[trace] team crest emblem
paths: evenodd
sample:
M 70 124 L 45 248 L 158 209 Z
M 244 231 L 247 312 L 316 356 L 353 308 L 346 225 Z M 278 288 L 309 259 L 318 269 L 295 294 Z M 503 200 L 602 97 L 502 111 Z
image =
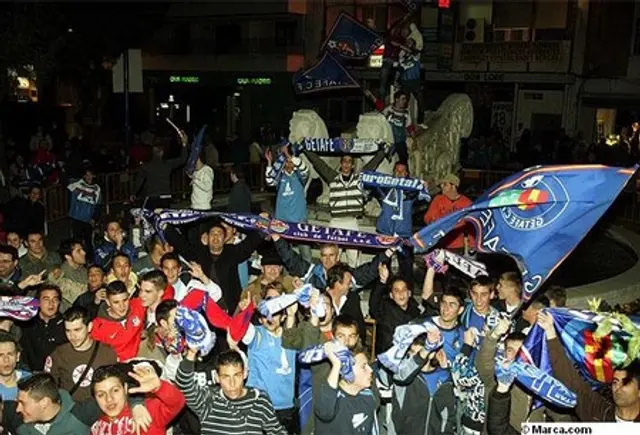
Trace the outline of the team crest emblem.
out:
M 141 321 L 139 317 L 137 316 L 133 316 L 131 320 L 133 326 L 137 327 L 138 326 L 141 324 Z
M 379 236 L 376 236 L 376 239 L 380 244 L 385 245 L 391 245 L 395 244 L 398 240 L 397 237 L 381 235 L 377 235 Z
M 352 139 L 345 139 L 342 144 L 342 151 L 346 153 L 347 153 L 351 152 L 354 148 L 354 140 Z
M 519 183 L 515 188 L 501 192 L 490 200 L 490 206 L 501 206 L 500 212 L 505 223 L 513 229 L 521 231 L 535 231 L 552 223 L 568 208 L 569 195 L 565 187 L 557 177 L 551 176 L 534 175 Z
M 285 222 L 278 220 L 275 219 L 271 221 L 270 230 L 276 233 L 280 234 L 284 233 L 289 229 L 289 225 Z

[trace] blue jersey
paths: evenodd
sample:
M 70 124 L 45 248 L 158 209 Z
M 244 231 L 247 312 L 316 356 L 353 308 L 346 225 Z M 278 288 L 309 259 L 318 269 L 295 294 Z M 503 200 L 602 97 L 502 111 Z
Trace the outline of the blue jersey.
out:
M 457 355 L 461 352 L 464 343 L 463 338 L 463 328 L 459 325 L 450 329 L 446 329 L 440 326 L 437 321 L 438 317 L 433 317 L 431 321 L 438 327 L 443 338 L 444 343 L 443 348 L 449 362 L 452 363 Z
M 73 219 L 88 223 L 92 220 L 99 205 L 102 202 L 101 191 L 100 187 L 96 184 L 91 185 L 81 179 L 68 185 L 67 188 L 70 192 L 69 211 L 69 216 Z

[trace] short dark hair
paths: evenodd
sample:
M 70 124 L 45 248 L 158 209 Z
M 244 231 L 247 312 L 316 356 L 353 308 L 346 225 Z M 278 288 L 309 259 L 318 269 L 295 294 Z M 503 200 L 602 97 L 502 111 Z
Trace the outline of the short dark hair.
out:
M 500 279 L 514 284 L 520 288 L 521 288 L 521 280 L 520 275 L 518 272 L 514 271 L 508 271 L 510 272 L 505 272 L 500 275 Z
M 444 296 L 449 296 L 453 297 L 457 299 L 461 307 L 464 306 L 464 297 L 462 292 L 458 287 L 449 285 L 451 286 L 449 286 L 445 287 L 442 293 L 442 296 L 440 300 L 441 302 L 444 300 Z
M 402 96 L 405 96 L 408 100 L 409 96 L 408 93 L 406 91 L 402 90 L 399 90 L 394 93 L 393 98 L 394 102 Z
M 476 286 L 489 287 L 493 287 L 495 284 L 494 280 L 488 276 L 484 275 L 480 275 L 475 278 L 471 281 L 469 285 L 469 289 L 471 289 Z
M 404 282 L 409 290 L 411 291 L 412 289 L 412 283 L 408 281 L 401 276 L 394 276 L 389 280 L 388 285 L 388 290 L 390 293 L 392 289 L 396 282 Z
M 112 214 L 108 215 L 107 215 L 104 222 L 105 224 L 105 231 L 109 224 L 114 223 L 118 223 L 121 227 L 122 225 L 120 218 L 116 215 Z
M 235 165 L 231 168 L 231 172 L 240 180 L 244 180 L 245 179 L 245 175 L 243 170 L 241 166 Z
M 221 366 L 233 365 L 240 366 L 244 371 L 245 367 L 245 364 L 240 353 L 234 350 L 228 350 L 219 354 L 217 357 L 215 367 L 217 371 Z
M 122 385 L 127 385 L 127 378 L 118 364 L 113 364 L 111 365 L 102 366 L 96 369 L 93 375 L 92 379 L 91 390 L 93 395 L 95 392 L 95 388 L 96 384 L 105 380 L 109 378 L 114 377 L 118 379 Z
M 156 246 L 161 246 L 163 245 L 163 241 L 158 234 L 155 234 L 147 240 L 145 244 L 145 251 L 150 254 Z
M 341 262 L 337 263 L 327 271 L 327 281 L 326 279 L 327 288 L 332 288 L 336 283 L 341 282 L 343 278 L 346 273 L 351 273 L 351 268 L 347 265 Z
M 338 327 L 354 327 L 359 335 L 360 332 L 358 323 L 355 318 L 347 314 L 340 314 L 333 319 L 332 331 L 334 335 Z
M 179 265 L 181 264 L 180 259 L 177 253 L 173 252 L 168 252 L 163 255 L 160 260 L 160 265 L 162 266 L 165 261 L 167 261 L 171 260 L 176 261 Z
M 521 332 L 513 332 L 508 335 L 505 339 L 505 343 L 508 341 L 519 341 L 524 342 L 526 338 L 525 334 Z
M 17 384 L 18 390 L 29 394 L 34 400 L 39 401 L 45 398 L 49 398 L 53 403 L 60 404 L 61 402 L 61 398 L 56 381 L 51 374 L 44 372 L 37 373 L 34 373 L 32 376 L 19 380 Z
M 557 307 L 565 307 L 567 298 L 567 292 L 564 287 L 556 286 L 550 286 L 546 292 L 546 296 L 548 297 L 550 301 L 554 301 Z
M 218 228 L 222 229 L 226 236 L 227 230 L 220 221 L 216 221 L 209 227 L 208 232 L 210 231 L 214 228 Z
M 96 264 L 92 264 L 87 267 L 87 272 L 91 270 L 92 269 L 99 269 L 103 274 L 104 276 L 105 272 L 104 270 L 100 265 Z
M 61 301 L 62 299 L 62 293 L 60 287 L 56 285 L 49 283 L 44 283 L 38 288 L 37 293 L 37 299 L 40 299 L 41 296 L 44 291 L 55 291 L 57 294 L 59 300 Z
M 122 251 L 116 251 L 113 255 L 110 262 L 112 268 L 116 258 L 126 258 L 129 265 L 131 265 L 131 260 L 129 256 L 125 253 Z
M 615 369 L 621 371 L 623 370 L 627 372 L 627 379 L 631 378 L 636 381 L 640 388 L 640 359 L 635 359 L 627 367 Z
M 527 307 L 531 307 L 537 309 L 542 309 L 547 308 L 550 306 L 550 302 L 548 298 L 544 295 L 540 295 L 527 304 Z
M 17 249 L 15 247 L 8 245 L 4 245 L 0 244 L 0 254 L 4 254 L 11 255 L 12 259 L 12 261 L 17 261 L 19 257 Z
M 28 241 L 29 236 L 34 235 L 40 235 L 43 239 L 44 237 L 44 232 L 41 230 L 35 230 L 33 229 L 27 232 L 29 233 L 26 234 L 26 238 Z
M 116 280 L 106 285 L 106 297 L 118 295 L 124 293 L 129 293 L 125 283 L 119 280 Z
M 63 314 L 63 318 L 65 322 L 72 322 L 80 319 L 84 325 L 88 325 L 91 321 L 88 311 L 84 307 L 80 306 L 74 306 L 69 309 Z
M 4 331 L 0 331 L 0 344 L 3 343 L 13 343 L 17 352 L 21 350 L 19 343 L 19 342 L 14 335 Z
M 155 314 L 158 325 L 160 324 L 160 319 L 168 322 L 169 318 L 169 313 L 174 309 L 178 307 L 178 301 L 174 299 L 169 299 L 161 302 L 156 308 Z
M 153 270 L 144 274 L 140 280 L 140 282 L 148 282 L 152 283 L 157 290 L 165 290 L 168 284 L 167 276 L 160 270 Z
M 77 244 L 83 246 L 83 242 L 77 239 L 64 239 L 60 244 L 58 251 L 61 260 L 64 261 L 67 255 L 71 256 L 74 248 Z

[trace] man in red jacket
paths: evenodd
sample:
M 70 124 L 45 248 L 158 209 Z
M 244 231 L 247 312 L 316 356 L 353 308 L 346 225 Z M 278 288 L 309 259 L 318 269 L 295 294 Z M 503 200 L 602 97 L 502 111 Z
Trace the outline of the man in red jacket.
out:
M 146 393 L 145 405 L 151 417 L 151 423 L 147 429 L 139 432 L 139 434 L 158 435 L 166 434 L 169 424 L 180 412 L 185 404 L 185 397 L 176 387 L 165 381 L 161 381 L 153 368 L 145 365 L 138 365 L 133 368 L 133 372 L 129 372 L 128 376 L 138 383 L 137 387 L 130 388 L 120 366 L 113 365 L 100 367 L 94 374 L 92 386 L 94 396 L 100 408 L 105 415 L 101 416 L 91 427 L 91 433 L 96 435 L 107 434 L 132 435 L 137 433 L 134 428 L 131 410 L 128 404 L 128 397 L 130 393 Z
M 137 356 L 141 340 L 141 335 L 145 327 L 145 319 L 146 309 L 139 298 L 129 299 L 129 293 L 125 284 L 117 279 L 106 286 L 106 306 L 104 302 L 98 309 L 98 315 L 94 321 L 90 337 L 112 347 L 116 353 L 119 361 L 125 361 Z

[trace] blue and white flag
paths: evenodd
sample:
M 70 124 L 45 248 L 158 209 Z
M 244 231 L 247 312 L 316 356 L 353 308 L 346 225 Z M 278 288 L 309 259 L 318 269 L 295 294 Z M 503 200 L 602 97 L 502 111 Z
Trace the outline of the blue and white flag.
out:
M 360 85 L 346 69 L 346 68 L 331 55 L 325 52 L 319 62 L 308 70 L 299 72 L 294 75 L 293 82 L 294 87 L 297 94 L 307 94 L 321 91 L 347 89 L 359 89 Z
M 383 37 L 375 31 L 363 24 L 347 13 L 342 12 L 337 18 L 329 32 L 327 38 L 321 46 L 321 51 L 327 51 L 339 57 L 346 59 L 367 59 L 383 42 Z
M 175 322 L 179 329 L 182 333 L 188 346 L 193 349 L 198 349 L 201 355 L 206 356 L 212 350 L 215 345 L 216 335 L 212 333 L 204 317 L 198 312 L 182 306 L 178 306 L 176 311 Z
M 310 284 L 306 284 L 291 293 L 286 293 L 270 299 L 263 299 L 258 306 L 258 310 L 262 316 L 264 316 L 270 319 L 274 315 L 286 309 L 295 303 L 300 303 L 303 307 L 308 308 L 310 307 L 311 297 L 311 293 L 314 287 Z M 326 314 L 325 307 L 321 298 L 320 301 L 315 308 L 312 309 L 315 316 L 322 319 Z
M 405 356 L 411 345 L 417 337 L 423 334 L 430 334 L 437 335 L 438 339 L 431 342 L 427 339 L 425 343 L 425 348 L 428 352 L 436 350 L 443 345 L 443 338 L 437 326 L 430 322 L 426 321 L 419 324 L 407 324 L 396 327 L 393 338 L 393 346 L 385 352 L 378 355 L 378 359 L 382 365 L 394 373 L 398 372 L 400 364 Z
M 353 367 L 354 363 L 354 358 L 350 350 L 335 339 L 333 342 L 337 349 L 336 354 L 341 363 L 341 368 L 340 373 L 342 378 L 349 382 L 353 382 L 354 378 Z M 298 361 L 305 364 L 311 364 L 323 361 L 328 358 L 325 352 L 323 343 L 319 345 L 312 346 L 300 352 L 298 356 Z
M 637 169 L 637 166 L 629 169 L 596 165 L 572 165 L 568 166 L 541 166 L 528 169 L 513 175 L 492 187 L 471 206 L 437 220 L 414 235 L 411 242 L 418 250 L 426 250 L 432 247 L 462 220 L 472 224 L 475 234 L 476 248 L 478 252 L 507 254 L 515 259 L 522 273 L 523 284 L 522 299 L 528 301 L 561 263 L 573 250 L 609 207 Z

